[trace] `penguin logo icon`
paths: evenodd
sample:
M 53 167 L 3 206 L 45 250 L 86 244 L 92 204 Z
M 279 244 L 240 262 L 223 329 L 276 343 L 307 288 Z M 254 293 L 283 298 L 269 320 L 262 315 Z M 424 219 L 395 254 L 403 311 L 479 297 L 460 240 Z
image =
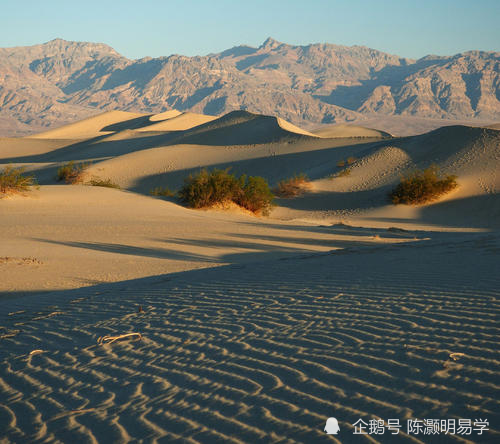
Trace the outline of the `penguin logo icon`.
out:
M 333 417 L 331 417 L 327 419 L 326 424 L 324 430 L 327 434 L 338 434 L 339 430 L 340 430 L 337 419 Z

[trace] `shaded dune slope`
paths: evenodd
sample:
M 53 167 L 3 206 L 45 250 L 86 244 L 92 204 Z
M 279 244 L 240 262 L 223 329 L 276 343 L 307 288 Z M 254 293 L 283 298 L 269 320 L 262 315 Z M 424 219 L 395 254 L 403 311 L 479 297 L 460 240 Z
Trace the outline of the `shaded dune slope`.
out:
M 248 145 L 269 143 L 306 137 L 312 138 L 317 137 L 312 134 L 276 117 L 256 114 L 245 111 L 233 111 L 211 122 L 199 126 L 187 131 L 176 140 L 177 143 L 185 143 L 224 146 L 225 145 Z

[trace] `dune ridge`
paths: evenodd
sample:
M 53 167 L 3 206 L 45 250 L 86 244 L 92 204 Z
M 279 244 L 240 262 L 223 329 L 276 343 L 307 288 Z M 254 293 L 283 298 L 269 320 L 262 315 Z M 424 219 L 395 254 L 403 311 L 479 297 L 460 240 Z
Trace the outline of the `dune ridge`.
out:
M 140 131 L 184 131 L 214 120 L 218 117 L 186 112 L 175 115 L 175 113 L 169 114 L 170 117 L 161 120 L 156 123 L 137 129 Z M 158 115 L 152 116 L 156 118 Z M 151 121 L 156 122 L 156 119 Z
M 378 137 L 382 138 L 393 137 L 390 133 L 387 132 L 365 127 L 359 125 L 345 124 L 337 124 L 335 125 L 327 126 L 316 129 L 312 131 L 313 134 L 322 137 L 331 138 L 335 138 L 339 137 L 341 138 L 348 137 L 346 138 L 355 137 Z
M 189 130 L 175 141 L 179 143 L 194 143 L 224 145 L 240 145 L 259 144 L 275 142 L 293 138 L 304 137 L 315 138 L 318 137 L 289 123 L 277 117 L 251 113 L 247 111 L 240 110 L 231 112 L 219 118 Z
M 174 109 L 160 113 L 154 114 L 148 119 L 152 122 L 157 122 L 167 120 L 178 116 L 183 113 L 182 112 L 178 110 Z
M 106 127 L 126 121 L 147 116 L 146 114 L 125 112 L 125 111 L 114 110 L 102 113 L 74 123 L 33 135 L 28 138 L 57 139 L 87 139 L 103 135 L 112 133 L 113 129 L 105 130 Z

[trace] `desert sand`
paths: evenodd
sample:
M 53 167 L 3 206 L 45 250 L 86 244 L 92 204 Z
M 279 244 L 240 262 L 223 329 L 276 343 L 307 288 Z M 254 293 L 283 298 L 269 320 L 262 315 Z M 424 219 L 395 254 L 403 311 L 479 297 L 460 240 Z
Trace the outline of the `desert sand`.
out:
M 327 125 L 316 129 L 311 132 L 315 135 L 326 138 L 347 138 L 364 137 L 374 138 L 392 137 L 389 133 L 382 131 L 357 125 L 349 124 L 338 124 L 334 125 Z
M 0 442 L 7 442 L 281 442 L 435 442 L 495 442 L 500 438 L 499 347 L 498 343 L 500 222 L 500 130 L 453 125 L 413 137 L 392 138 L 380 131 L 363 128 L 317 133 L 305 131 L 278 118 L 239 111 L 218 117 L 175 112 L 150 115 L 113 111 L 28 138 L 0 139 L 0 168 L 8 164 L 23 166 L 38 178 L 40 189 L 0 198 Z M 185 177 L 203 168 L 231 168 L 232 173 L 264 176 L 272 186 L 294 174 L 305 173 L 311 180 L 309 191 L 293 199 L 278 199 L 269 217 L 255 215 L 234 207 L 205 210 L 186 209 L 176 198 L 150 197 L 153 187 L 167 186 L 178 191 Z M 457 174 L 458 188 L 435 202 L 418 206 L 391 205 L 386 196 L 404 173 L 433 164 L 446 174 Z M 487 419 L 489 431 L 433 437 L 407 433 L 407 419 Z M 56 169 L 68 161 L 90 162 L 84 178 L 110 179 L 122 189 L 56 183 Z M 353 436 L 355 421 L 398 418 L 402 426 L 399 435 Z M 338 418 L 340 435 L 326 435 L 323 430 L 328 417 Z M 113 343 L 112 337 L 131 334 Z
M 138 131 L 183 131 L 216 119 L 218 117 L 187 112 L 176 114 L 166 112 L 158 115 L 153 115 L 150 119 L 153 124 L 138 129 Z

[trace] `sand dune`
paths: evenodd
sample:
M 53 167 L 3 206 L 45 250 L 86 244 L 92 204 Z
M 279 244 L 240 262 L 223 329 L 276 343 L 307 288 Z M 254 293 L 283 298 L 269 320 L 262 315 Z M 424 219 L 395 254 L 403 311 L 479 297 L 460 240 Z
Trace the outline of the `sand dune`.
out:
M 500 160 L 500 132 L 488 129 L 456 126 L 442 128 L 423 135 L 374 144 L 360 156 L 354 154 L 356 161 L 348 167 L 331 167 L 331 175 L 313 181 L 313 189 L 317 192 L 292 201 L 282 201 L 282 207 L 275 212 L 274 217 L 290 218 L 321 219 L 331 222 L 340 217 L 344 220 L 377 226 L 391 222 L 409 226 L 423 224 L 427 226 L 446 224 L 456 227 L 499 227 L 500 179 L 497 173 Z M 435 202 L 416 208 L 389 205 L 387 194 L 398 183 L 401 176 L 417 168 L 425 168 L 433 164 L 437 166 L 442 174 L 455 174 L 460 188 Z M 477 200 L 481 211 L 471 213 L 468 209 L 472 200 Z M 337 177 L 338 173 L 349 168 L 350 175 Z
M 239 111 L 184 131 L 145 133 L 136 129 L 119 130 L 96 139 L 66 145 L 56 142 L 51 153 L 47 148 L 51 143 L 47 138 L 44 146 L 36 147 L 25 142 L 18 144 L 18 157 L 6 156 L 4 162 L 15 162 L 36 173 L 41 183 L 51 184 L 58 165 L 68 160 L 93 161 L 88 171 L 89 176 L 110 179 L 126 189 L 146 194 L 155 187 L 165 186 L 178 190 L 187 175 L 204 167 L 230 168 L 234 173 L 264 176 L 273 186 L 279 181 L 298 173 L 306 173 L 312 180 L 312 192 L 294 200 L 278 200 L 279 205 L 273 214 L 275 218 L 286 219 L 319 220 L 325 222 L 366 220 L 369 214 L 373 214 L 372 222 L 378 226 L 377 219 L 399 221 L 404 224 L 408 221 L 426 225 L 445 221 L 448 208 L 455 227 L 469 227 L 471 223 L 478 228 L 497 224 L 497 205 L 490 205 L 498 200 L 500 184 L 497 172 L 499 160 L 499 134 L 496 130 L 458 126 L 445 127 L 420 136 L 379 141 L 375 138 L 311 138 L 304 132 L 293 132 L 280 119 Z M 398 182 L 401 175 L 415 168 L 425 168 L 431 164 L 437 165 L 444 174 L 457 174 L 460 187 L 456 191 L 437 202 L 415 211 L 388 205 L 387 193 Z M 349 177 L 334 177 L 342 170 L 336 164 L 350 157 L 356 160 L 349 168 Z M 477 204 L 485 209 L 471 215 L 466 208 L 474 198 L 487 201 L 487 205 Z M 189 115 L 182 114 L 159 123 L 163 124 L 183 118 L 189 119 Z M 14 141 L 10 140 L 5 152 L 14 153 Z M 404 217 L 409 212 L 411 217 Z
M 286 131 L 293 133 L 305 135 L 311 137 L 317 137 L 317 134 L 306 131 L 301 128 L 298 127 L 283 119 L 279 118 L 277 118 L 277 122 L 280 128 L 281 128 Z
M 42 138 L 38 139 L 34 138 L 0 138 L 0 161 L 7 159 L 12 159 L 22 157 L 33 157 L 43 155 L 67 146 L 72 144 L 78 142 L 78 139 L 48 139 Z
M 216 442 L 351 442 L 356 420 L 397 418 L 403 424 L 398 440 L 410 443 L 430 443 L 428 436 L 407 434 L 407 419 L 487 419 L 490 430 L 464 437 L 439 435 L 440 442 L 498 442 L 500 356 L 498 343 L 500 222 L 500 132 L 493 129 L 453 126 L 406 138 L 315 137 L 276 118 L 237 111 L 190 128 L 194 116 L 171 111 L 157 115 L 138 115 L 114 111 L 28 139 L 0 139 L 0 168 L 8 164 L 24 166 L 38 177 L 40 190 L 0 198 L 0 442 Z M 278 199 L 270 217 L 258 217 L 235 209 L 190 210 L 173 199 L 152 198 L 147 195 L 154 186 L 180 187 L 187 175 L 204 167 L 230 168 L 233 173 L 265 176 L 271 185 L 302 172 L 310 177 L 312 190 L 295 199 Z M 433 203 L 419 206 L 390 205 L 387 194 L 404 173 L 434 164 L 445 174 L 457 174 L 460 187 Z M 114 181 L 124 189 L 55 184 L 55 170 L 69 160 L 92 163 L 85 175 Z M 323 434 L 326 418 L 337 417 L 341 434 L 336 437 Z M 385 442 L 388 433 L 373 438 L 371 442 Z M 112 338 L 124 334 L 134 334 L 112 343 Z
M 112 180 L 124 188 L 146 194 L 154 187 L 163 186 L 178 190 L 187 175 L 203 167 L 231 168 L 234 173 L 264 176 L 272 185 L 296 173 L 306 173 L 312 180 L 312 191 L 298 199 L 278 201 L 279 206 L 273 213 L 274 217 L 285 219 L 320 220 L 324 222 L 366 220 L 369 214 L 373 214 L 372 223 L 377 224 L 377 219 L 409 222 L 433 224 L 435 220 L 442 224 L 449 208 L 454 227 L 470 227 L 471 223 L 478 228 L 497 224 L 497 205 L 490 205 L 498 200 L 500 186 L 497 172 L 499 160 L 499 132 L 489 129 L 458 126 L 445 127 L 420 136 L 379 141 L 375 138 L 340 138 L 328 139 L 308 136 L 306 132 L 294 132 L 279 119 L 238 111 L 184 131 L 144 133 L 135 129 L 121 129 L 123 124 L 135 119 L 127 119 L 108 126 L 119 125 L 116 131 L 96 139 L 65 145 L 60 142 L 54 143 L 52 152 L 47 148 L 52 143 L 47 139 L 39 148 L 26 142 L 18 144 L 18 157 L 4 156 L 4 162 L 15 162 L 35 172 L 42 184 L 51 184 L 58 164 L 70 160 L 93 161 L 87 175 Z M 444 174 L 457 174 L 460 187 L 456 191 L 433 204 L 411 212 L 411 218 L 403 217 L 409 211 L 405 208 L 388 205 L 387 193 L 398 181 L 401 175 L 415 168 L 425 168 L 431 164 L 437 165 Z M 349 176 L 335 177 L 342 168 L 337 167 L 337 163 L 350 157 L 356 160 L 349 168 Z M 478 204 L 485 209 L 471 214 L 465 210 L 471 199 L 487 200 L 488 205 Z M 191 117 L 187 114 L 182 114 L 157 123 L 162 124 Z M 10 139 L 5 151 L 12 154 L 15 150 Z
M 158 122 L 138 129 L 140 131 L 183 131 L 217 119 L 217 117 L 187 112 L 176 115 L 174 113 L 169 117 Z M 154 115 L 155 120 L 150 119 L 155 122 L 159 115 Z
M 357 120 L 356 124 L 368 128 L 372 128 L 389 133 L 396 137 L 405 137 L 419 135 L 427 133 L 445 126 L 454 126 L 459 125 L 477 127 L 487 127 L 494 123 L 490 120 L 474 119 L 462 119 L 458 120 L 454 119 L 427 118 L 417 116 L 401 115 L 379 116 L 381 115 L 366 115 L 361 121 Z
M 321 230 L 305 239 L 299 225 L 276 221 L 269 222 L 246 213 L 232 213 L 216 211 L 194 211 L 164 200 L 108 188 L 75 185 L 71 186 L 46 186 L 26 197 L 14 196 L 0 201 L 2 208 L 1 257 L 32 257 L 40 262 L 28 267 L 20 267 L 12 260 L 0 265 L 3 277 L 0 281 L 0 293 L 21 289 L 26 290 L 72 288 L 104 282 L 110 282 L 231 263 L 244 263 L 256 261 L 261 257 L 282 257 L 315 251 L 328 251 L 345 242 L 356 244 L 364 239 L 348 236 L 325 235 Z M 402 240 L 387 238 L 391 243 Z M 367 241 L 378 243 L 382 241 L 374 239 Z M 27 270 L 31 278 L 26 279 Z
M 177 144 L 163 146 L 132 152 L 126 155 L 110 158 L 95 164 L 88 169 L 89 174 L 112 179 L 123 187 L 138 192 L 147 193 L 154 187 L 166 185 L 175 190 L 180 188 L 188 175 L 199 171 L 202 167 L 215 168 L 230 168 L 231 173 L 256 175 L 264 177 L 274 186 L 279 180 L 286 179 L 301 172 L 306 172 L 312 176 L 325 174 L 333 168 L 336 160 L 363 151 L 367 147 L 359 140 L 351 140 L 347 143 L 344 139 L 330 140 L 317 138 L 315 139 L 299 139 L 295 143 L 281 142 L 251 146 L 247 145 L 233 146 Z
M 117 130 L 121 123 L 123 129 L 129 126 L 134 126 L 138 121 L 147 120 L 149 119 L 146 114 L 133 113 L 115 110 L 103 113 L 93 117 L 88 118 L 78 122 L 67 125 L 31 136 L 28 138 L 49 139 L 86 139 L 108 134 Z
M 170 110 L 150 116 L 149 120 L 152 122 L 157 122 L 167 120 L 178 116 L 183 113 L 182 112 L 174 109 Z
M 494 264 L 500 243 L 497 235 L 432 234 L 432 240 L 398 247 L 369 247 L 348 249 L 340 254 L 308 255 L 293 259 L 167 275 L 136 281 L 3 301 L 1 314 L 0 419 L 4 438 L 11 442 L 74 439 L 79 441 L 178 440 L 195 443 L 214 442 L 351 442 L 356 420 L 399 418 L 402 427 L 397 442 L 428 443 L 428 435 L 407 434 L 407 419 L 487 418 L 490 428 L 480 436 L 475 433 L 463 442 L 496 442 L 500 437 L 498 425 L 499 398 L 496 383 L 500 374 L 498 344 L 498 278 Z M 98 337 L 140 332 L 142 340 L 98 345 Z M 336 438 L 322 433 L 327 417 L 336 416 L 341 432 Z M 375 233 L 345 226 L 322 231 L 367 236 Z M 455 436 L 440 434 L 440 443 L 456 442 Z
M 357 125 L 339 124 L 319 128 L 311 132 L 317 136 L 329 138 L 336 138 L 338 137 L 342 138 L 363 137 L 378 138 L 393 137 L 389 133 L 382 131 L 361 126 Z
M 217 119 L 187 131 L 177 139 L 177 143 L 183 143 L 217 145 L 245 145 L 269 143 L 280 141 L 296 139 L 302 137 L 317 137 L 312 134 L 297 127 L 277 117 L 255 114 L 245 111 L 233 111 Z

